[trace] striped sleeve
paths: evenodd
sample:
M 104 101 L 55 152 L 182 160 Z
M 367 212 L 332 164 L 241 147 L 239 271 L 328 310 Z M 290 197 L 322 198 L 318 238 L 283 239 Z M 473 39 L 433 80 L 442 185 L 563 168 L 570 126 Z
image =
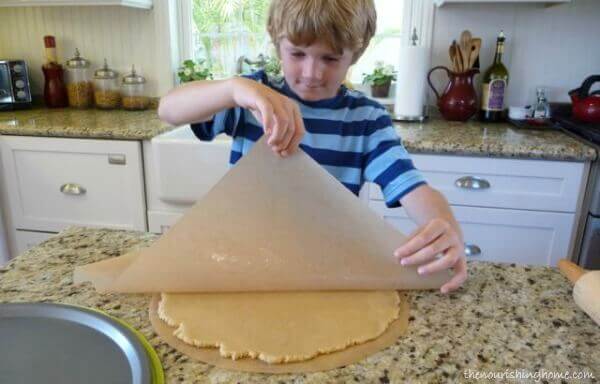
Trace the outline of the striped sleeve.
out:
M 221 133 L 225 133 L 230 136 L 234 136 L 240 121 L 241 113 L 241 108 L 229 108 L 231 109 L 226 109 L 219 112 L 214 115 L 212 120 L 206 122 L 194 123 L 190 124 L 192 130 L 196 136 L 198 138 L 203 141 L 211 141 L 213 138 Z
M 399 201 L 403 196 L 426 182 L 423 176 L 414 166 L 410 156 L 402 144 L 400 138 L 393 127 L 391 119 L 387 113 L 369 123 L 374 125 L 374 129 L 369 129 L 372 133 L 366 137 L 364 159 L 363 176 L 366 181 L 373 182 L 380 186 L 384 196 L 386 206 L 390 208 L 398 207 L 401 205 Z
M 219 134 L 224 133 L 230 136 L 234 137 L 239 130 L 239 126 L 244 122 L 242 108 L 236 107 L 234 108 L 226 109 L 219 112 L 214 115 L 212 120 L 206 122 L 194 123 L 190 124 L 192 130 L 196 136 L 203 141 L 209 141 Z M 267 83 L 267 77 L 263 70 L 247 75 L 243 75 L 243 77 L 262 83 Z

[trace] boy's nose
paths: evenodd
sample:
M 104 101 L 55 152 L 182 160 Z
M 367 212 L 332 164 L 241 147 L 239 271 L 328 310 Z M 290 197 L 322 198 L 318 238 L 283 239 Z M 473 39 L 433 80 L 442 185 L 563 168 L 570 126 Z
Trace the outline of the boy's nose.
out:
M 303 72 L 302 74 L 304 78 L 308 79 L 312 79 L 321 80 L 323 75 L 323 71 L 319 63 L 315 60 L 307 60 L 307 61 L 303 67 Z

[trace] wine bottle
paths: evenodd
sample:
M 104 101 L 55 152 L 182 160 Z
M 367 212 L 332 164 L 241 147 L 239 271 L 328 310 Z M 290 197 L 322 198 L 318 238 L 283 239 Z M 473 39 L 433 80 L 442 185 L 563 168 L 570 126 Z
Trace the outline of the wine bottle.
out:
M 479 120 L 486 122 L 497 122 L 504 121 L 506 117 L 506 112 L 504 104 L 509 78 L 509 73 L 502 61 L 502 55 L 504 51 L 505 34 L 501 30 L 497 38 L 495 55 L 493 64 L 485 71 L 482 81 L 482 89 L 481 108 L 479 112 Z

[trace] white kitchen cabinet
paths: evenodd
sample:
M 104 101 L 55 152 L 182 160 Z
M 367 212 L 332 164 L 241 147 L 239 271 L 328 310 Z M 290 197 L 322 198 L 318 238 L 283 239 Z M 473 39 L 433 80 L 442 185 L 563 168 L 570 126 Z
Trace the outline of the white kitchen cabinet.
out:
M 553 161 L 413 154 L 412 158 L 415 165 L 424 175 L 430 185 L 444 194 L 463 230 L 466 243 L 473 259 L 491 261 L 554 266 L 560 258 L 568 258 L 574 238 L 576 220 L 586 179 L 587 169 L 584 163 Z M 379 215 L 406 234 L 416 230 L 416 225 L 407 216 L 402 208 L 386 208 L 380 189 L 377 185 L 368 183 L 369 204 Z
M 565 257 L 569 249 L 572 229 L 575 221 L 575 215 L 571 213 L 544 212 L 459 206 L 453 206 L 452 210 L 463 231 L 466 251 L 468 259 L 497 262 L 538 265 L 556 265 L 559 259 Z M 389 223 L 402 232 L 408 235 L 417 228 L 416 224 L 408 217 L 402 208 L 388 209 L 382 201 L 370 201 L 369 206 Z
M 5 202 L 5 214 L 9 216 L 11 227 L 7 230 L 15 236 L 15 230 L 28 231 L 56 232 L 73 225 L 146 231 L 146 218 L 141 143 L 137 141 L 124 141 L 14 136 L 0 136 L 0 149 L 2 156 Z
M 443 193 L 451 205 L 459 205 L 546 211 L 575 212 L 584 177 L 585 168 L 583 163 L 537 160 L 527 160 L 414 154 L 412 158 L 415 165 L 424 175 L 429 184 Z M 376 200 L 383 199 L 379 188 L 370 188 L 369 198 Z
M 153 0 L 2 0 L 0 3 L 0 7 L 41 6 L 103 6 L 112 5 L 123 6 L 146 9 L 152 8 L 153 4 Z

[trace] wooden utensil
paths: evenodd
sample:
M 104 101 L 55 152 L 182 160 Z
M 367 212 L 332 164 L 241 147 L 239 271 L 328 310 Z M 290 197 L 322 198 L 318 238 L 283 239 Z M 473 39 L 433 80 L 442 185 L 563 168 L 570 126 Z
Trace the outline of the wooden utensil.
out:
M 600 326 L 600 271 L 587 271 L 572 262 L 562 258 L 558 263 L 558 267 L 560 271 L 570 282 L 574 284 L 573 293 L 573 297 L 575 302 L 583 311 L 589 315 L 596 324 Z
M 456 72 L 460 73 L 463 72 L 464 68 L 463 67 L 463 59 L 462 50 L 460 49 L 460 45 L 455 43 L 455 41 L 454 40 L 456 55 Z
M 469 69 L 470 55 L 470 42 L 472 38 L 472 33 L 468 30 L 464 30 L 460 36 L 460 41 L 459 45 L 461 52 L 463 61 L 462 62 L 463 70 L 465 71 Z
M 455 41 L 450 45 L 449 50 L 449 54 L 451 62 L 453 69 L 454 72 L 458 72 L 457 63 L 456 58 L 457 60 L 457 51 L 456 53 L 457 48 L 455 42 Z
M 469 55 L 469 62 L 468 67 L 469 69 L 473 68 L 474 65 L 479 55 L 480 50 L 482 41 L 481 38 L 473 38 L 470 40 Z

